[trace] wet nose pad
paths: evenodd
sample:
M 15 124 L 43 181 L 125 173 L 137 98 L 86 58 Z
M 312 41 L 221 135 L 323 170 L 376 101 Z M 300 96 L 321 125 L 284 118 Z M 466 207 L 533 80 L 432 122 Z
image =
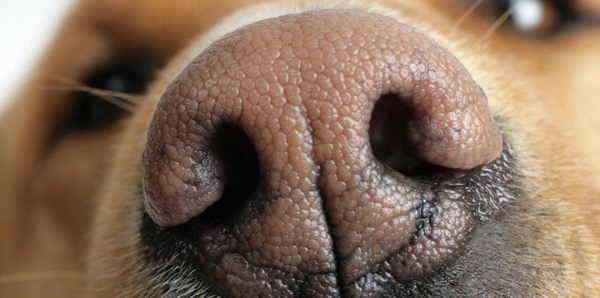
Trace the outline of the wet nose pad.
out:
M 472 213 L 452 198 L 462 194 L 461 190 L 445 191 L 422 182 L 430 172 L 470 169 L 492 162 L 502 152 L 502 139 L 488 110 L 485 95 L 456 58 L 413 28 L 381 16 L 361 12 L 332 10 L 308 12 L 271 19 L 242 28 L 218 41 L 198 56 L 171 85 L 161 99 L 150 126 L 143 161 L 144 206 L 155 224 L 168 227 L 195 221 L 189 240 L 197 247 L 203 275 L 227 295 L 288 293 L 339 294 L 339 290 L 364 292 L 359 279 L 386 260 L 391 260 L 393 278 L 404 279 L 440 264 L 462 244 L 471 225 Z M 429 231 L 425 239 L 414 236 Z M 421 250 L 410 249 L 416 242 Z

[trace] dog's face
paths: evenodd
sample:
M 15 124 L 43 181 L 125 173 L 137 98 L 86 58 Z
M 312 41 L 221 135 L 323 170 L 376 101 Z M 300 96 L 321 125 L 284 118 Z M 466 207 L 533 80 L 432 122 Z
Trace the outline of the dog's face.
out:
M 2 118 L 0 136 L 0 229 L 0 296 L 164 296 L 201 297 L 213 294 L 234 297 L 281 296 L 488 297 L 591 297 L 600 293 L 600 156 L 600 99 L 600 1 L 534 1 L 470 0 L 316 1 L 260 3 L 251 0 L 209 1 L 89 1 L 77 5 L 23 95 Z

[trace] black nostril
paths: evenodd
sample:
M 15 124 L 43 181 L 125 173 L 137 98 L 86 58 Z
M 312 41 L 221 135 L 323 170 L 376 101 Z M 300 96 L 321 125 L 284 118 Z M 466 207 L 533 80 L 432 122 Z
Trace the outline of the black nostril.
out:
M 380 97 L 374 107 L 369 124 L 369 139 L 373 154 L 380 162 L 392 169 L 408 177 L 426 180 L 432 180 L 449 171 L 449 169 L 429 163 L 415 156 L 411 151 L 409 138 L 407 133 L 409 120 L 412 116 L 410 109 L 401 103 L 395 94 L 387 94 Z
M 248 136 L 239 126 L 229 123 L 225 123 L 216 128 L 215 133 L 211 140 L 213 151 L 223 166 L 224 170 L 223 180 L 224 190 L 221 198 L 199 215 L 195 221 L 200 222 L 207 226 L 215 225 L 227 221 L 241 208 L 257 187 L 261 178 L 257 152 Z

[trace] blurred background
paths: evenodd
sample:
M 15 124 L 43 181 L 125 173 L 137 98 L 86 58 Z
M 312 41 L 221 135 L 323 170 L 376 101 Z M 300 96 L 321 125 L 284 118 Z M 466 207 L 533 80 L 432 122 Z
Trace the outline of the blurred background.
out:
M 72 4 L 74 0 L 0 0 L 0 112 L 3 110 L 22 82 L 28 75 L 37 60 L 49 42 L 53 34 L 58 28 L 61 19 Z

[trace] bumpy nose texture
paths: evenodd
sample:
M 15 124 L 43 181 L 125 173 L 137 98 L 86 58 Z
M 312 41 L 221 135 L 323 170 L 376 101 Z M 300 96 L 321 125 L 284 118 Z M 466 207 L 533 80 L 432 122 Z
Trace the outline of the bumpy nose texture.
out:
M 375 264 L 382 262 L 408 244 L 419 229 L 419 221 L 433 196 L 417 182 L 389 169 L 374 157 L 370 147 L 369 126 L 374 105 L 383 96 L 392 95 L 398 106 L 407 111 L 405 131 L 397 131 L 408 151 L 425 162 L 449 168 L 468 169 L 493 161 L 502 151 L 502 142 L 494 122 L 488 111 L 485 97 L 462 65 L 448 52 L 411 27 L 383 17 L 355 11 L 316 11 L 266 20 L 238 30 L 212 45 L 192 62 L 171 85 L 160 102 L 150 127 L 144 161 L 144 202 L 148 213 L 157 224 L 164 226 L 179 225 L 202 213 L 221 198 L 229 180 L 227 161 L 216 153 L 215 131 L 225 123 L 241 127 L 257 151 L 261 177 L 257 188 L 226 225 L 205 230 L 199 240 L 202 257 L 212 264 L 208 270 L 222 282 L 221 289 L 231 295 L 304 293 L 329 296 L 361 277 Z M 463 241 L 471 215 L 456 202 L 449 200 L 430 208 L 435 215 L 447 210 L 431 228 L 440 234 L 420 245 L 429 253 L 404 251 L 417 261 L 421 269 L 442 262 L 453 250 L 452 243 Z

